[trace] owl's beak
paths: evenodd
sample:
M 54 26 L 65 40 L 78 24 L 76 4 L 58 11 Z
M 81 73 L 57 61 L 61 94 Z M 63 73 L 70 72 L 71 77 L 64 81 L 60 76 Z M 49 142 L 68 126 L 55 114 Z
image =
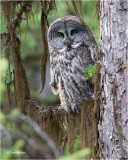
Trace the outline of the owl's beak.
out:
M 71 42 L 68 38 L 67 42 L 69 46 L 71 43 Z

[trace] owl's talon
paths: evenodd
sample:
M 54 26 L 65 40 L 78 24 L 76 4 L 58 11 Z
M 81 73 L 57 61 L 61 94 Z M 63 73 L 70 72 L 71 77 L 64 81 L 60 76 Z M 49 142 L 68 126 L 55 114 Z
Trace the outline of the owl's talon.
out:
M 62 105 L 60 104 L 58 107 L 59 110 L 62 109 Z

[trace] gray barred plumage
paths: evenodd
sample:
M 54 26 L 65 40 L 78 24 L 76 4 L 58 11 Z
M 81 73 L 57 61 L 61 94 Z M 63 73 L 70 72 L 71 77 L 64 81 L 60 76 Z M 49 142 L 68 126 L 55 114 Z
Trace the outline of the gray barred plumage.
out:
M 62 108 L 68 112 L 70 111 L 74 111 L 77 109 L 77 105 L 80 98 L 86 98 L 88 94 L 89 95 L 93 95 L 93 88 L 91 83 L 87 81 L 83 73 L 83 68 L 86 67 L 90 66 L 94 64 L 94 60 L 97 50 L 97 46 L 94 38 L 90 30 L 86 24 L 79 18 L 74 16 L 65 16 L 67 17 L 60 18 L 54 21 L 51 25 L 48 30 L 48 44 L 50 55 L 50 65 L 51 80 L 50 84 L 52 88 L 52 90 L 56 95 L 58 92 L 60 97 Z

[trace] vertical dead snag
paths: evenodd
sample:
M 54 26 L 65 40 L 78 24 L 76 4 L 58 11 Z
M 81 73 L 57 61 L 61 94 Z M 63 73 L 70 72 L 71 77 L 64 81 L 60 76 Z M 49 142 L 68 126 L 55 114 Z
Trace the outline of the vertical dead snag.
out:
M 65 144 L 67 144 L 69 149 L 69 152 L 72 153 L 74 152 L 74 148 L 75 140 L 80 137 L 81 141 L 81 149 L 85 148 L 86 147 L 91 149 L 92 153 L 89 157 L 97 158 L 98 147 L 97 144 L 97 116 L 93 116 L 95 115 L 93 111 L 94 105 L 94 101 L 91 97 L 86 100 L 82 100 L 79 104 L 80 112 L 79 114 L 71 113 L 65 113 L 64 111 L 56 109 L 54 110 L 49 107 L 46 111 L 46 109 L 42 109 L 38 106 L 36 104 L 34 101 L 28 100 L 28 104 L 25 105 L 28 106 L 28 112 L 31 118 L 38 123 L 43 130 L 44 131 L 50 136 L 56 145 L 57 148 L 62 152 L 63 152 L 65 148 Z
M 94 158 L 98 158 L 97 152 L 98 150 L 97 142 L 98 144 L 97 135 L 97 129 L 98 131 L 97 126 L 98 120 L 96 116 L 94 116 L 94 99 L 90 97 L 89 97 L 85 100 L 81 100 L 80 104 L 78 105 L 81 107 L 80 114 L 80 127 L 81 143 L 81 149 L 85 148 L 86 147 L 91 149 L 91 154 L 88 158 L 92 157 Z
M 77 137 L 76 124 L 77 115 L 73 113 L 66 113 L 65 117 L 65 121 L 67 136 L 67 138 L 68 142 L 67 140 L 68 144 L 69 152 L 72 153 L 74 152 L 74 145 L 76 137 Z

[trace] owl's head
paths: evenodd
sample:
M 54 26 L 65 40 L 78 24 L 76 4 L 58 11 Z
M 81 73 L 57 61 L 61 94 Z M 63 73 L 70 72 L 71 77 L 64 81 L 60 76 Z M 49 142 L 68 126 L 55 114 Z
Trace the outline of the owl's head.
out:
M 80 46 L 83 41 L 84 40 L 88 41 L 89 40 L 89 36 L 86 28 L 84 23 L 80 18 L 73 16 L 65 16 L 67 17 L 60 18 L 54 21 L 50 26 L 48 30 L 48 39 L 49 45 L 53 47 L 55 49 L 59 51 L 64 51 L 70 49 L 76 48 Z

